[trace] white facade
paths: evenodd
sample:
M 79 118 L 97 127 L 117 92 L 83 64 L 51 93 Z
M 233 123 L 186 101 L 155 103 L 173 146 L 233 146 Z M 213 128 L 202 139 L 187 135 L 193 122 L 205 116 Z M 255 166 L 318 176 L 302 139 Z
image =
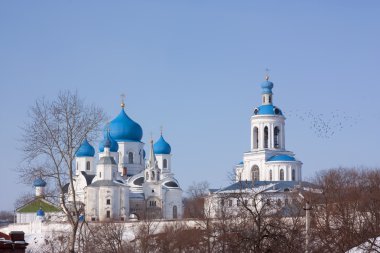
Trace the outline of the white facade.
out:
M 77 168 L 74 183 L 76 194 L 76 200 L 85 204 L 85 216 L 87 221 L 127 220 L 132 213 L 141 219 L 145 217 L 171 219 L 181 218 L 183 213 L 182 198 L 182 190 L 172 172 L 171 153 L 170 145 L 161 137 L 155 144 L 151 143 L 149 160 L 145 159 L 144 143 L 141 142 L 142 132 L 140 126 L 126 115 L 123 105 L 122 111 L 108 126 L 108 131 L 99 147 L 99 160 L 95 162 L 94 153 L 94 148 L 85 140 L 77 153 L 76 163 Z M 68 191 L 69 200 L 73 199 L 69 184 Z M 157 147 L 158 153 L 154 154 Z

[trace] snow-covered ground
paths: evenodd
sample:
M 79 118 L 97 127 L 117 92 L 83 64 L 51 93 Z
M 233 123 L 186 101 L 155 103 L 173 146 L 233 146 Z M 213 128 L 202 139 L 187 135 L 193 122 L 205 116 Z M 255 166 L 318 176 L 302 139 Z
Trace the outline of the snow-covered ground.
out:
M 375 252 L 379 252 L 380 250 L 380 237 L 375 238 L 369 239 L 368 240 L 368 241 L 358 246 L 353 248 L 346 252 L 347 253 L 362 253 Z
M 36 221 L 36 222 L 21 224 L 11 224 L 6 227 L 0 228 L 0 232 L 8 234 L 12 231 L 23 231 L 25 234 L 25 241 L 29 244 L 27 248 L 27 253 L 55 252 L 52 248 L 51 242 L 58 240 L 66 240 L 63 238 L 67 238 L 70 230 L 70 226 L 68 223 L 60 222 L 44 222 Z M 125 223 L 119 223 L 125 225 L 125 232 L 122 239 L 129 241 L 135 239 L 135 234 L 136 228 L 143 222 L 127 222 Z M 151 223 L 152 225 L 152 233 L 159 233 L 165 226 L 176 221 L 162 221 L 158 220 Z M 185 223 L 189 226 L 197 226 L 196 221 L 186 221 Z M 59 246 L 59 243 L 54 246 Z

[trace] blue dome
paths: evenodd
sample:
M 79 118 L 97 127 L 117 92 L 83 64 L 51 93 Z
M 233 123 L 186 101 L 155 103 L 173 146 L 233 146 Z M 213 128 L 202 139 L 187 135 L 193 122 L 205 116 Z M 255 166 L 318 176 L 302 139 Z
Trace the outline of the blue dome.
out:
M 105 146 L 109 146 L 110 150 L 110 152 L 117 152 L 118 150 L 118 143 L 111 137 L 109 132 L 107 131 L 105 131 L 104 134 L 104 139 L 100 142 L 99 146 L 99 150 L 100 152 L 104 152 L 104 148 Z
M 273 82 L 269 81 L 270 80 L 265 80 L 265 81 L 261 83 L 262 93 L 263 94 L 272 94 Z
M 45 216 L 45 212 L 40 208 L 36 213 L 37 216 L 41 217 Z
M 295 161 L 297 160 L 293 157 L 288 155 L 276 155 L 271 157 L 266 161 L 272 162 L 273 161 Z
M 238 165 L 243 165 L 245 163 L 242 161 L 237 164 Z
M 45 187 L 47 183 L 41 178 L 38 178 L 34 180 L 33 185 L 35 187 Z
M 156 155 L 157 154 L 169 154 L 171 153 L 171 149 L 170 145 L 166 142 L 162 135 L 161 136 L 157 142 L 155 143 L 153 148 Z
M 283 115 L 281 110 L 277 107 L 269 104 L 267 105 L 262 105 L 256 108 L 255 107 L 254 114 L 257 115 Z
M 128 116 L 125 112 L 123 108 L 118 116 L 110 122 L 109 127 L 111 136 L 114 140 L 123 142 L 124 141 L 135 141 L 140 142 L 142 138 L 143 134 L 143 132 L 141 126 L 130 118 Z
M 93 157 L 95 154 L 95 150 L 92 145 L 90 145 L 87 139 L 85 139 L 79 148 L 76 153 L 76 157 Z

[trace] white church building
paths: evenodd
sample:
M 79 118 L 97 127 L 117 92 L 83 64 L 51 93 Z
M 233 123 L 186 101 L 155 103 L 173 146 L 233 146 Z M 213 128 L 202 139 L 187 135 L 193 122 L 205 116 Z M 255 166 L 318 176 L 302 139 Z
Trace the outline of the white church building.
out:
M 104 138 L 99 145 L 98 160 L 95 156 L 95 149 L 86 138 L 76 153 L 76 172 L 74 181 L 76 193 L 76 200 L 85 205 L 85 220 L 90 221 L 124 221 L 132 217 L 145 218 L 143 217 L 171 219 L 181 218 L 183 213 L 182 196 L 182 190 L 172 172 L 171 153 L 171 146 L 167 143 L 162 134 L 155 144 L 151 139 L 149 159 L 145 159 L 144 143 L 141 141 L 143 134 L 141 126 L 130 118 L 126 113 L 122 102 L 120 114 L 105 127 Z M 66 185 L 69 200 L 73 199 L 70 186 Z
M 293 152 L 286 150 L 285 143 L 285 117 L 280 108 L 273 105 L 273 84 L 267 76 L 265 81 L 261 85 L 262 92 L 261 99 L 261 105 L 254 109 L 250 121 L 250 150 L 244 153 L 242 161 L 234 167 L 235 182 L 229 186 L 219 189 L 210 190 L 210 193 L 205 202 L 205 209 L 209 211 L 211 216 L 216 216 L 222 207 L 233 210 L 237 206 L 239 206 L 239 199 L 235 198 L 226 198 L 226 196 L 232 196 L 240 192 L 255 194 L 261 194 L 260 198 L 254 198 L 263 201 L 259 204 L 274 202 L 279 205 L 287 203 L 291 200 L 286 197 L 293 191 L 298 190 L 310 189 L 313 185 L 307 182 L 302 182 L 302 162 L 296 159 Z

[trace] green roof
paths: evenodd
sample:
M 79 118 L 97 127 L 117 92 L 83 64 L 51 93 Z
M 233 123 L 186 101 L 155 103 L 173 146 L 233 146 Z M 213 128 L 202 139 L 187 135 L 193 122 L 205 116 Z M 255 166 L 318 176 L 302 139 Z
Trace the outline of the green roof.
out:
M 30 213 L 37 212 L 40 208 L 45 212 L 57 212 L 61 211 L 58 207 L 51 203 L 46 200 L 40 198 L 36 198 L 38 199 L 33 200 L 16 210 L 17 212 L 22 213 Z

